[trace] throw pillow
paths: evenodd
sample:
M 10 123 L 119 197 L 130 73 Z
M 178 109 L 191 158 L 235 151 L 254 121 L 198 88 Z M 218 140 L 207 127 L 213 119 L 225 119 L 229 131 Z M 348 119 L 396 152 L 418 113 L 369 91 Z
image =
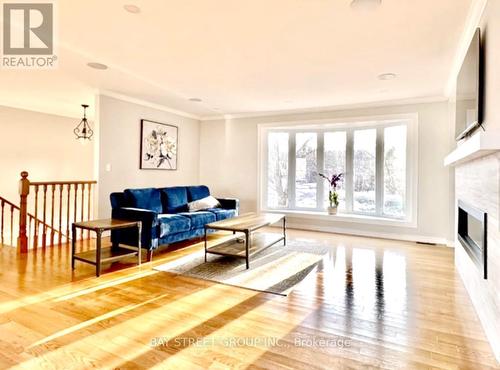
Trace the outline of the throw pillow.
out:
M 214 208 L 220 207 L 220 204 L 218 200 L 212 196 L 210 196 L 191 202 L 189 202 L 188 205 L 189 212 L 193 212 Z

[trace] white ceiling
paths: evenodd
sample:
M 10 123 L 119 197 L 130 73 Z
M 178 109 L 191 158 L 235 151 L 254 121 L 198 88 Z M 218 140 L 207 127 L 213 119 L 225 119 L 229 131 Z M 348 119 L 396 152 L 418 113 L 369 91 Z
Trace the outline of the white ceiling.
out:
M 443 96 L 472 0 L 386 0 L 374 11 L 361 12 L 350 7 L 351 0 L 133 0 L 64 0 L 58 2 L 59 67 L 52 71 L 0 70 L 0 104 L 75 116 L 81 115 L 79 104 L 85 102 L 93 103 L 93 95 L 101 89 L 163 105 L 201 117 L 216 115 L 306 109 L 407 99 Z M 85 66 L 89 62 L 106 63 L 110 68 L 106 71 L 96 71 Z M 397 73 L 398 79 L 380 82 L 376 75 L 388 72 Z M 122 7 L 131 2 L 141 8 L 140 14 L 127 13 Z M 189 102 L 190 96 L 203 99 L 202 103 Z

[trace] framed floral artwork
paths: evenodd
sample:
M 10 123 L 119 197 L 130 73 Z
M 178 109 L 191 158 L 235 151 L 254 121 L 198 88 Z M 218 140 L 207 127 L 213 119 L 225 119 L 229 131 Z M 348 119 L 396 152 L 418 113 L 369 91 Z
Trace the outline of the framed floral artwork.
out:
M 178 127 L 171 125 L 143 119 L 141 121 L 141 134 L 140 157 L 140 169 L 177 170 L 178 152 Z

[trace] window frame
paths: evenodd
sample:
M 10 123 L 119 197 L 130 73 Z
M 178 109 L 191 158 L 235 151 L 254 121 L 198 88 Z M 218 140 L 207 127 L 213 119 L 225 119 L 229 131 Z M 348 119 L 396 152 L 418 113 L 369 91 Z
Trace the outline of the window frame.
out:
M 317 216 L 324 217 L 327 213 L 323 207 L 326 183 L 323 179 L 317 179 L 316 208 L 295 207 L 295 200 L 296 193 L 295 184 L 295 138 L 297 132 L 317 132 L 317 163 L 318 173 L 324 170 L 324 136 L 325 132 L 346 131 L 346 174 L 345 180 L 346 200 L 346 210 L 336 216 L 328 216 L 328 218 L 349 221 L 355 219 L 355 222 L 380 223 L 380 221 L 407 227 L 417 227 L 417 214 L 418 156 L 418 113 L 402 114 L 307 121 L 303 121 L 264 123 L 258 125 L 258 200 L 257 210 L 264 212 L 277 212 L 293 214 L 302 214 L 311 217 Z M 405 204 L 406 212 L 404 218 L 397 218 L 383 214 L 384 196 L 384 128 L 398 126 L 406 123 L 406 181 Z M 376 128 L 376 195 L 375 199 L 376 207 L 376 213 L 353 211 L 353 177 L 354 131 Z M 289 196 L 288 207 L 278 208 L 267 208 L 268 150 L 267 139 L 270 132 L 289 133 L 288 152 L 288 192 Z

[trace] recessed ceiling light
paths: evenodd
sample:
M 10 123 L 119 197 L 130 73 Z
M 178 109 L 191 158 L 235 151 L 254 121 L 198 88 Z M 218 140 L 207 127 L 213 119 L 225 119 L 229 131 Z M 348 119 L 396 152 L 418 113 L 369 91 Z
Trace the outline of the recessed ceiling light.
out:
M 398 76 L 394 73 L 385 73 L 378 75 L 378 79 L 381 80 L 385 81 L 388 80 L 392 80 L 396 78 Z
M 108 69 L 108 66 L 104 64 L 100 63 L 92 62 L 87 63 L 87 65 L 91 68 L 99 70 L 104 70 Z
M 381 5 L 382 0 L 352 0 L 351 4 L 351 8 L 356 9 L 371 10 L 375 9 L 379 6 Z
M 202 99 L 198 98 L 189 98 L 189 101 L 194 102 L 202 102 Z
M 137 6 L 132 4 L 127 4 L 122 7 L 126 10 L 126 11 L 133 14 L 137 14 L 140 13 L 141 9 Z

